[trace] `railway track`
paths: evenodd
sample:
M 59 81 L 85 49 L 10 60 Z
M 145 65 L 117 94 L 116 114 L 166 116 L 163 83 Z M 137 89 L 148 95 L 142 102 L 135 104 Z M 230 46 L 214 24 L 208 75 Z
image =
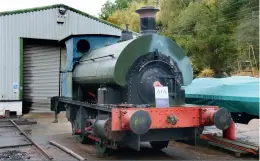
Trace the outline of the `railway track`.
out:
M 0 120 L 0 161 L 4 160 L 126 160 L 173 160 L 171 159 L 178 160 L 208 159 L 221 160 L 232 160 L 236 159 L 240 160 L 243 158 L 236 158 L 231 155 L 226 155 L 225 153 L 221 153 L 213 149 L 208 149 L 208 147 L 195 147 L 180 143 L 176 142 L 171 143 L 169 147 L 160 151 L 155 151 L 147 144 L 142 144 L 142 150 L 138 152 L 130 149 L 123 149 L 115 151 L 113 154 L 107 157 L 98 157 L 96 154 L 95 146 L 91 144 L 92 145 L 86 145 L 78 143 L 70 134 L 55 134 L 51 136 L 47 136 L 47 132 L 54 129 L 57 131 L 60 129 L 54 128 L 49 128 L 49 126 L 52 126 L 56 124 L 46 125 L 48 128 L 44 127 L 42 123 L 39 128 L 38 126 L 34 126 L 30 127 L 32 134 L 23 131 L 24 127 L 18 126 L 21 125 L 29 124 L 24 121 L 10 120 Z M 34 144 L 34 141 L 37 141 L 41 146 Z M 249 160 L 256 160 L 253 158 L 246 158 Z M 31 136 L 35 137 L 32 141 L 30 138 Z M 42 150 L 43 148 L 47 151 Z
M 9 120 L 1 120 L 0 123 L 0 160 L 16 160 L 31 159 L 35 158 L 47 160 L 52 160 L 53 158 L 49 155 L 37 144 L 18 126 L 16 122 L 18 122 L 18 124 L 24 124 L 20 122 L 22 121 L 15 121 L 11 119 L 7 119 Z
M 29 160 L 27 159 L 34 160 L 55 160 L 52 156 L 48 154 L 45 150 L 29 137 L 27 133 L 24 131 L 18 126 L 21 125 L 33 124 L 36 122 L 29 122 L 29 124 L 27 120 L 18 120 L 7 119 L 3 120 L 0 120 L 0 161 L 11 160 Z M 65 147 L 53 141 L 48 142 L 53 146 L 57 148 L 64 153 L 66 153 L 72 157 L 76 160 L 87 160 Z

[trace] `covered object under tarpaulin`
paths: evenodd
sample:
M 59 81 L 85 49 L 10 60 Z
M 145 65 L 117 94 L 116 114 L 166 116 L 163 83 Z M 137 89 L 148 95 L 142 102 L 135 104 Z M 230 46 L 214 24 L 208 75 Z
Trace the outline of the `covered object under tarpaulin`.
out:
M 246 76 L 234 76 L 226 78 L 200 78 L 194 79 L 190 85 L 185 88 L 186 103 L 190 104 L 205 105 L 214 105 L 226 108 L 231 112 L 236 113 L 244 113 L 252 115 L 259 117 L 259 78 L 257 78 Z

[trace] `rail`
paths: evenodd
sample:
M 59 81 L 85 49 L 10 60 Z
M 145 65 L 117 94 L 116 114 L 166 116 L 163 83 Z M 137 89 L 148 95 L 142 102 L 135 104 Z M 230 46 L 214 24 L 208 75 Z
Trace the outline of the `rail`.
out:
M 8 120 L 0 121 L 3 122 L 9 122 L 13 125 L 10 125 L 0 126 L 0 128 L 9 127 L 15 127 L 20 133 L 22 135 L 30 142 L 25 144 L 20 144 L 12 145 L 2 146 L 0 147 L 1 149 L 6 148 L 10 148 L 25 146 L 29 146 L 33 145 L 46 159 L 51 160 L 54 158 L 49 155 L 37 144 L 21 129 L 15 122 L 14 120 L 10 119 Z

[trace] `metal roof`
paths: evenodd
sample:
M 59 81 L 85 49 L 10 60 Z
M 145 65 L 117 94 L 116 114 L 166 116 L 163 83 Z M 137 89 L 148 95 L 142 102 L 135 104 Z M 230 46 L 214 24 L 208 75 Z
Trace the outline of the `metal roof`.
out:
M 37 7 L 25 9 L 9 11 L 0 12 L 0 16 L 10 15 L 17 14 L 21 14 L 25 13 L 38 11 L 51 9 L 56 8 L 64 7 L 65 8 L 74 12 L 82 15 L 95 20 L 108 25 L 112 26 L 121 30 L 125 30 L 121 27 L 104 20 L 98 18 L 94 16 L 88 14 L 79 10 L 63 4 L 54 4 L 56 5 L 51 5 L 47 6 Z M 132 34 L 138 35 L 138 33 L 131 31 L 134 33 Z

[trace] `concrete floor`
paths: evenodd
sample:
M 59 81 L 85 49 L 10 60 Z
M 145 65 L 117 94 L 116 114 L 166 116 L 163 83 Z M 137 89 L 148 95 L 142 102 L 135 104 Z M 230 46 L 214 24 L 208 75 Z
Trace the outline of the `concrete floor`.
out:
M 244 142 L 247 142 L 254 145 L 259 145 L 259 126 L 260 128 L 259 120 L 257 119 L 252 119 L 247 125 L 243 124 L 236 124 L 236 134 L 237 140 L 240 140 Z M 204 131 L 204 133 L 214 133 L 220 136 L 222 135 L 222 131 L 221 131 L 217 129 L 213 126 L 211 127 L 206 127 Z
M 202 160 L 225 160 L 229 159 L 234 160 L 258 160 L 258 158 L 252 158 L 251 156 L 247 156 L 239 158 L 235 158 L 233 153 L 217 149 L 199 146 L 196 147 L 180 143 L 175 142 L 171 142 L 169 147 L 158 152 L 151 149 L 150 145 L 144 143 L 140 152 L 135 151 L 130 149 L 122 149 L 117 151 L 117 153 L 109 157 L 101 158 L 96 157 L 96 150 L 94 145 L 85 145 L 81 144 L 74 140 L 71 134 L 71 124 L 67 120 L 64 113 L 59 114 L 59 123 L 50 123 L 53 121 L 54 117 L 53 113 L 47 112 L 32 111 L 29 115 L 26 115 L 22 118 L 26 118 L 35 120 L 39 123 L 32 125 L 26 125 L 22 127 L 26 132 L 30 134 L 33 140 L 34 140 L 40 145 L 51 155 L 58 160 L 75 160 L 67 154 L 62 152 L 58 149 L 49 144 L 48 141 L 54 141 L 58 143 L 67 147 L 78 154 L 85 158 L 97 160 L 127 160 L 131 159 L 138 160 L 144 160 L 148 159 L 155 160 L 170 160 L 174 159 L 179 160 Z M 259 124 L 258 120 L 253 120 L 247 125 L 237 125 L 237 136 L 242 139 L 253 142 L 259 146 Z M 221 132 L 211 127 L 205 129 L 205 132 L 213 132 L 217 133 Z

